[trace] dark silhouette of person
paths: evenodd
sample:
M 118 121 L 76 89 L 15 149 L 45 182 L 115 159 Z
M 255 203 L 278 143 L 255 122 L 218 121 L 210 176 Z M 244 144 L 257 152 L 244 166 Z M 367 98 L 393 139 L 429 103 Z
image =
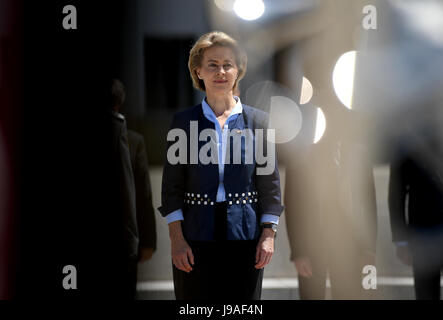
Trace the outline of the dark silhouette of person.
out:
M 419 300 L 440 300 L 440 273 L 443 266 L 443 153 L 441 141 L 437 136 L 437 131 L 431 132 L 431 125 L 425 130 L 417 130 L 414 137 L 397 147 L 396 152 L 390 166 L 389 203 L 392 239 L 395 244 L 398 258 L 406 265 L 412 265 L 416 297 Z
M 156 223 L 154 211 L 152 204 L 152 193 L 150 181 L 148 159 L 143 136 L 132 130 L 128 130 L 128 140 L 131 162 L 133 169 L 136 193 L 136 202 L 137 222 L 139 233 L 139 261 L 143 263 L 151 259 L 152 256 L 156 249 Z
M 127 137 L 131 164 L 135 186 L 135 193 L 136 215 L 139 236 L 138 255 L 138 261 L 142 263 L 150 260 L 156 248 L 156 224 L 154 211 L 152 203 L 152 193 L 150 181 L 148 159 L 143 136 L 132 130 L 127 130 Z M 125 88 L 121 81 L 114 79 L 112 85 L 112 92 L 113 98 L 112 103 L 113 111 L 121 117 L 123 117 L 119 112 L 124 104 L 125 98 Z M 133 283 L 135 291 L 137 272 L 137 262 L 133 266 Z
M 121 294 L 124 299 L 135 299 L 136 266 L 138 255 L 138 235 L 136 213 L 136 196 L 134 179 L 128 146 L 126 123 L 124 117 L 116 112 L 111 111 L 113 131 L 113 143 L 116 162 L 114 168 L 118 175 L 119 181 L 118 191 L 120 202 L 115 210 L 122 215 L 121 224 L 116 230 L 115 237 L 120 240 L 115 249 L 119 259 L 122 254 L 122 258 L 119 263 L 121 268 L 121 278 L 117 275 L 113 277 L 115 281 L 122 290 Z

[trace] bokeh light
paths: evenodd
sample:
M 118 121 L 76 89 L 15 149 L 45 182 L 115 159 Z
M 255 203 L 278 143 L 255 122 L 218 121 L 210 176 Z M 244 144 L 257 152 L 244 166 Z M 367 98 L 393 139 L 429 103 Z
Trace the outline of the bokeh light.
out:
M 315 144 L 319 142 L 323 136 L 326 129 L 326 120 L 325 116 L 323 112 L 320 108 L 317 108 L 317 114 L 315 127 L 315 131 L 314 144 Z
M 300 131 L 302 126 L 302 114 L 298 105 L 293 100 L 283 96 L 272 96 L 271 99 L 269 127 L 276 130 L 275 139 L 275 143 L 285 143 L 290 141 L 295 138 Z
M 234 11 L 241 19 L 249 21 L 255 20 L 262 16 L 265 10 L 265 6 L 263 0 L 236 0 L 233 7 Z
M 311 99 L 313 95 L 313 88 L 311 82 L 305 77 L 303 77 L 302 84 L 301 94 L 300 99 L 300 104 L 304 104 L 308 103 Z
M 338 59 L 333 71 L 333 84 L 335 92 L 340 101 L 349 109 L 352 109 L 352 104 L 354 83 L 355 69 L 356 55 L 356 51 L 348 51 L 340 56 L 340 58 Z
M 233 10 L 234 2 L 234 0 L 214 0 L 215 5 L 221 10 L 224 11 L 229 12 Z

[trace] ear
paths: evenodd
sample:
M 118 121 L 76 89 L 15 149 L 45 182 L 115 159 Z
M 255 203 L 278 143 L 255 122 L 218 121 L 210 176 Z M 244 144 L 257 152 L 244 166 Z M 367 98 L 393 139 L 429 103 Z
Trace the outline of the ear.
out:
M 197 74 L 198 79 L 202 79 L 200 75 L 200 68 L 199 68 L 195 70 L 196 76 Z

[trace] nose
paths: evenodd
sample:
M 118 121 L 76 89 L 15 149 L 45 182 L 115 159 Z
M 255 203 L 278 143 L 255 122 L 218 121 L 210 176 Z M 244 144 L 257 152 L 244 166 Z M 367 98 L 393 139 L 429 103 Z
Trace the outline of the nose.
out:
M 225 72 L 225 70 L 223 66 L 220 66 L 217 71 L 217 74 L 224 74 Z

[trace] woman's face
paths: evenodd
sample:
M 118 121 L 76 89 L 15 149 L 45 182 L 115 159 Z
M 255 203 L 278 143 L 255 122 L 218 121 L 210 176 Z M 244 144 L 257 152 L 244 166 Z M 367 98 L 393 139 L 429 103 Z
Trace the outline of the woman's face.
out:
M 222 94 L 231 92 L 238 75 L 238 68 L 236 64 L 235 54 L 231 48 L 220 46 L 215 46 L 205 50 L 203 57 L 201 67 L 197 69 L 197 74 L 204 82 L 207 93 Z

